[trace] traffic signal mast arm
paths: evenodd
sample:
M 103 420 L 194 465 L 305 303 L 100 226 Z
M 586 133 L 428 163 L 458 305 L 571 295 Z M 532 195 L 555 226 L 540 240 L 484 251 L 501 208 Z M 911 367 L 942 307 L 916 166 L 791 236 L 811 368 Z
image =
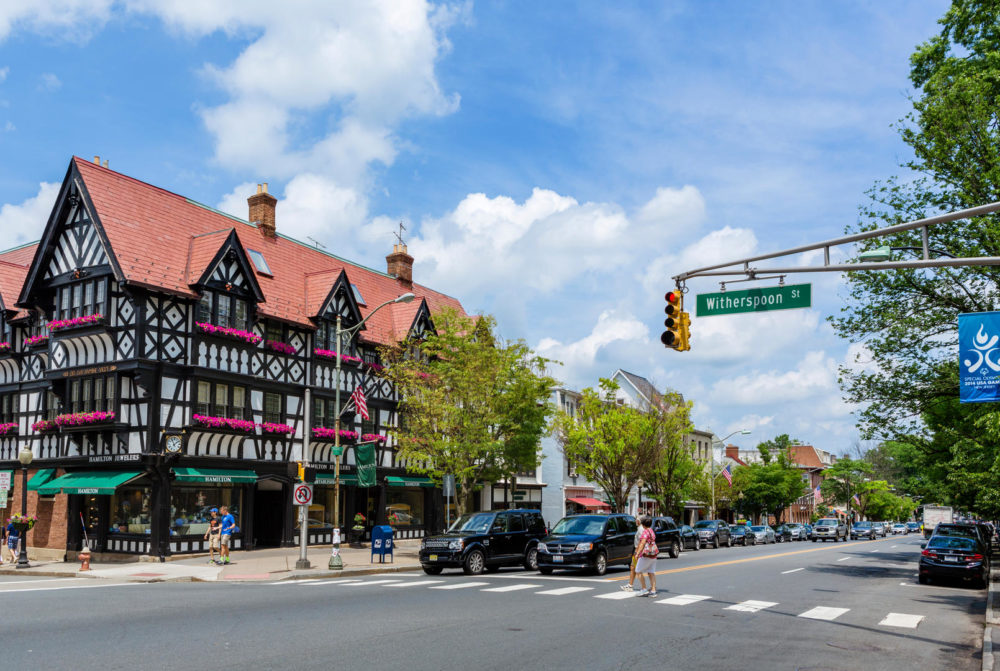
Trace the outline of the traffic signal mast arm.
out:
M 686 280 L 697 277 L 744 276 L 751 279 L 761 279 L 759 275 L 823 272 L 838 272 L 917 268 L 978 266 L 1000 266 L 1000 257 L 932 258 L 928 238 L 928 229 L 936 224 L 972 218 L 1000 211 L 1000 201 L 989 204 L 874 230 L 841 237 L 777 252 L 741 259 L 684 272 L 673 277 L 681 288 Z M 921 229 L 922 259 L 907 261 L 878 261 L 838 264 L 830 264 L 830 248 L 875 238 L 888 236 L 915 229 Z M 754 262 L 787 256 L 821 249 L 825 252 L 823 265 L 811 266 L 771 267 L 763 268 L 751 266 Z M 738 269 L 731 266 L 743 266 Z

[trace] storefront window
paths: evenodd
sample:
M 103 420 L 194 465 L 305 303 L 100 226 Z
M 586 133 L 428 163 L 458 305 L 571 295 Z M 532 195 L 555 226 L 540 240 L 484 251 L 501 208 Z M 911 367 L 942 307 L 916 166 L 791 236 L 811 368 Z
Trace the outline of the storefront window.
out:
M 111 533 L 149 534 L 151 526 L 151 487 L 126 487 L 118 488 L 112 497 L 111 510 Z
M 204 535 L 208 529 L 211 509 L 226 506 L 235 519 L 237 528 L 244 526 L 241 517 L 243 505 L 243 487 L 228 485 L 217 485 L 206 484 L 190 486 L 175 486 L 171 493 L 171 505 L 170 532 L 171 536 Z
M 319 485 L 314 488 L 314 502 L 309 509 L 309 528 L 313 529 L 320 528 L 332 528 L 334 524 L 334 486 Z M 344 528 L 345 505 L 347 492 L 346 487 L 342 485 L 340 493 L 340 528 Z
M 386 493 L 386 518 L 389 524 L 398 527 L 423 527 L 424 521 L 424 490 L 417 488 L 389 487 Z

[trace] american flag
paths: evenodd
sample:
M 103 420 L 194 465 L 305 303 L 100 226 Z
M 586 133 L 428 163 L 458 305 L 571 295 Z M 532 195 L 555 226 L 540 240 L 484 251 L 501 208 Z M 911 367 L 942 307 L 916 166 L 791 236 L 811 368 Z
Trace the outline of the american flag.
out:
M 814 491 L 814 499 L 819 500 L 821 500 L 821 486 L 817 485 Z
M 861 504 L 860 500 L 856 494 L 852 496 L 852 498 L 853 502 L 857 505 L 860 506 Z
M 367 421 L 369 418 L 369 414 L 365 397 L 360 386 L 358 386 L 352 394 L 351 398 L 355 405 L 358 413 Z
M 725 478 L 731 487 L 733 482 L 731 471 L 730 473 L 730 464 L 727 464 L 725 468 L 723 469 L 722 474 Z

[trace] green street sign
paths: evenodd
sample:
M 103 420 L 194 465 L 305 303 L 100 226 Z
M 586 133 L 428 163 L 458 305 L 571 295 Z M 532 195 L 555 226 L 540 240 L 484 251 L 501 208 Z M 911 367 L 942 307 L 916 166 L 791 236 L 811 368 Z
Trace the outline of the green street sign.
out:
M 766 287 L 744 290 L 696 295 L 696 316 L 701 317 L 731 314 L 759 312 L 811 307 L 811 284 L 800 284 L 774 287 Z

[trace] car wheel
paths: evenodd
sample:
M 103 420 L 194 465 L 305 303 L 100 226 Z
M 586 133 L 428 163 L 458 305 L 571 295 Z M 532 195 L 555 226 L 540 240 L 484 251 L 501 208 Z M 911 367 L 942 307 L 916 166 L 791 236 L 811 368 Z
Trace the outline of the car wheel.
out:
M 926 584 L 930 581 L 928 577 L 923 575 L 919 575 L 918 578 L 918 582 L 921 584 Z
M 714 549 L 718 549 L 720 547 L 720 543 L 717 535 L 716 535 L 713 540 L 713 547 Z
M 524 563 L 524 569 L 531 571 L 537 570 L 538 566 L 537 555 L 537 548 L 533 546 L 527 551 Z
M 607 558 L 604 551 L 598 552 L 594 562 L 593 572 L 595 575 L 602 576 L 606 574 L 607 568 Z
M 442 567 L 424 566 L 423 571 L 428 575 L 440 575 L 443 569 Z
M 732 537 L 730 536 L 728 537 L 727 538 L 726 547 L 730 549 L 733 545 Z
M 681 550 L 681 546 L 679 541 L 675 540 L 671 542 L 669 552 L 669 556 L 672 558 L 676 558 L 680 556 Z
M 756 537 L 754 536 L 751 540 L 751 546 L 755 546 L 756 544 Z
M 549 575 L 553 572 L 553 568 L 548 566 L 540 566 L 539 568 L 538 566 L 538 571 L 543 575 Z
M 812 542 L 816 543 L 814 542 L 817 542 L 817 540 L 818 539 L 814 538 L 813 537 Z
M 694 546 L 694 550 L 699 552 L 701 548 L 700 539 L 696 539 Z
M 477 575 L 482 573 L 485 568 L 485 559 L 483 553 L 479 550 L 472 550 L 466 557 L 463 563 L 463 572 L 467 575 Z

